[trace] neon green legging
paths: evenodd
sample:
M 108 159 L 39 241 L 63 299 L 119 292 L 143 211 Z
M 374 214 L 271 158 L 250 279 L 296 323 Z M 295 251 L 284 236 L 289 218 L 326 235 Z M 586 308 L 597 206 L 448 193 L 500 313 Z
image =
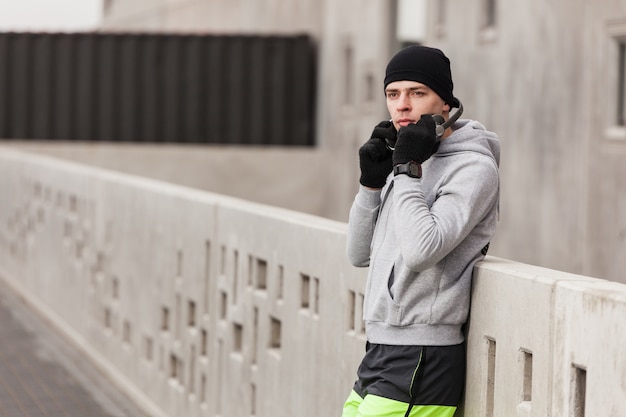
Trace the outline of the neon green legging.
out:
M 344 404 L 342 417 L 404 417 L 408 407 L 407 403 L 378 396 L 370 394 L 362 398 L 353 390 Z M 457 407 L 450 406 L 430 405 L 414 405 L 410 413 L 410 417 L 453 417 Z

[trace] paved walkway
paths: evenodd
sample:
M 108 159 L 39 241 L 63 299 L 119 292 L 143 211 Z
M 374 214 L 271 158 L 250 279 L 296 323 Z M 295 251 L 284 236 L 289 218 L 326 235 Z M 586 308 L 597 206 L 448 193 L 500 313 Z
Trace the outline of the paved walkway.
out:
M 146 417 L 143 413 L 121 393 L 71 345 L 54 331 L 50 326 L 31 310 L 0 280 L 0 417 Z

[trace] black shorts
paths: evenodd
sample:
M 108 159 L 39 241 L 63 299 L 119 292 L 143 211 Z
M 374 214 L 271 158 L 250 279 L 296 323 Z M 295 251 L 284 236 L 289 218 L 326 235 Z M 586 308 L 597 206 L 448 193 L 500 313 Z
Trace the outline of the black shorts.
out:
M 366 347 L 366 353 L 358 370 L 358 379 L 352 389 L 362 398 L 369 394 L 402 402 L 409 403 L 413 395 L 415 405 L 435 405 L 457 407 L 461 401 L 465 384 L 466 360 L 465 343 L 451 346 L 402 346 L 371 344 L 367 342 Z

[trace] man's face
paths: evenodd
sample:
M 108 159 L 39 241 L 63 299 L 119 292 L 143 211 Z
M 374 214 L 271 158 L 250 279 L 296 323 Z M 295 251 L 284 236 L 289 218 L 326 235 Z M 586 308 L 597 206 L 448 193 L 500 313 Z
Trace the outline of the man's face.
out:
M 393 123 L 396 129 L 418 121 L 423 114 L 442 114 L 447 120 L 450 107 L 434 91 L 427 86 L 421 83 L 413 81 L 396 81 L 391 83 L 386 87 L 385 91 L 387 107 Z

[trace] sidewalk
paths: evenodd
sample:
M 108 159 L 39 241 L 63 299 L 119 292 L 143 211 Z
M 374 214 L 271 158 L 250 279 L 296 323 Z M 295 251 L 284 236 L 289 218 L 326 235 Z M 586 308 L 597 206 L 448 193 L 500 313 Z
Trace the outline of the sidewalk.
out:
M 39 316 L 32 311 L 0 279 L 0 417 L 146 417 L 143 413 L 120 392 L 68 342 L 59 335 Z

